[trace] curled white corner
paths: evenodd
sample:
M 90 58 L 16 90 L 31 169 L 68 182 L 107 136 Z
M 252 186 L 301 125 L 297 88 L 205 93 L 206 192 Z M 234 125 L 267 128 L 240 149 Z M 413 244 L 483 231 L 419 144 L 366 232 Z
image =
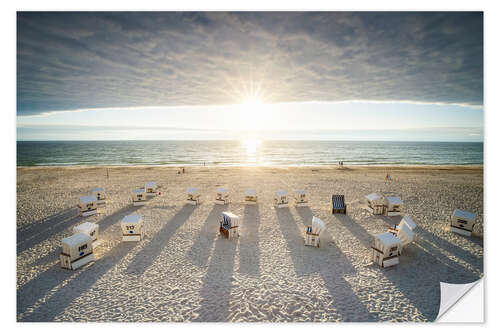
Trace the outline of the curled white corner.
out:
M 446 319 L 443 315 L 449 310 L 466 294 L 477 284 L 480 282 L 482 286 L 482 278 L 474 282 L 466 284 L 452 284 L 441 282 L 440 283 L 441 296 L 439 313 L 437 317 L 436 316 L 436 321 L 441 322 L 457 322 L 456 320 L 451 320 Z M 470 321 L 466 318 L 461 316 L 461 320 L 458 320 L 458 322 L 466 322 Z M 482 310 L 482 303 L 481 305 L 481 312 Z M 482 288 L 481 291 L 482 294 Z

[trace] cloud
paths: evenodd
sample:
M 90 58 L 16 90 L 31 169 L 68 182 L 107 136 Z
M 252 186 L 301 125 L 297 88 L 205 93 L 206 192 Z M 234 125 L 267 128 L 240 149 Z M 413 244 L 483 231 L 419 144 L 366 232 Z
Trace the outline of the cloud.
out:
M 271 103 L 358 100 L 483 105 L 483 15 L 479 12 L 422 13 L 274 12 L 203 13 L 193 12 L 146 12 L 96 13 L 62 12 L 54 13 L 19 12 L 17 19 L 17 99 L 18 115 L 31 115 L 60 110 L 156 106 L 221 105 L 238 103 L 253 95 Z

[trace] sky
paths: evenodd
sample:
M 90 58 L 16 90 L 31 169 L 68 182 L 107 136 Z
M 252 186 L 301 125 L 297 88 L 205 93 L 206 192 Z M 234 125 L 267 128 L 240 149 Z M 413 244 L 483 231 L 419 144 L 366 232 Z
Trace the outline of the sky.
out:
M 100 12 L 83 13 L 17 12 L 17 140 L 154 139 L 222 139 L 249 136 L 276 139 L 379 139 L 457 141 L 483 141 L 483 15 L 479 12 L 354 12 Z

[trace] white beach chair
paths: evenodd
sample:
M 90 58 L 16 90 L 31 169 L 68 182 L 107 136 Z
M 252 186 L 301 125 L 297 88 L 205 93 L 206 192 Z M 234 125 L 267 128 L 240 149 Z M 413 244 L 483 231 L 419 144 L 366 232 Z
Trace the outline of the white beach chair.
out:
M 311 226 L 306 227 L 305 236 L 304 241 L 306 246 L 309 246 L 320 247 L 320 235 L 323 230 L 325 230 L 326 226 L 322 220 L 314 216 L 313 216 L 311 224 Z
M 78 233 L 66 238 L 61 241 L 62 244 L 60 256 L 60 261 L 61 267 L 67 269 L 74 270 L 94 260 L 93 249 L 93 241 L 92 237 L 86 234 L 82 233 Z
M 306 194 L 306 191 L 301 189 L 295 191 L 295 206 L 298 207 L 304 207 L 308 206 L 308 202 Z
M 368 206 L 368 210 L 375 215 L 380 215 L 384 213 L 384 208 L 383 197 L 376 193 L 371 193 L 364 198 L 366 198 L 366 202 Z
M 414 234 L 412 230 L 410 229 L 406 223 L 400 223 L 396 236 L 401 240 L 401 245 L 402 249 L 409 244 L 414 241 Z
M 384 209 L 385 215 L 390 216 L 395 216 L 400 215 L 402 214 L 403 202 L 400 197 L 396 197 L 390 196 L 384 198 Z
M 191 187 L 190 186 L 187 190 L 187 203 L 192 205 L 196 205 L 200 203 L 200 195 L 197 188 Z
M 405 215 L 401 220 L 398 225 L 397 225 L 393 228 L 391 228 L 387 231 L 394 233 L 396 235 L 402 225 L 406 225 L 412 232 L 417 226 L 416 223 L 407 215 Z
M 372 260 L 380 266 L 383 267 L 389 267 L 394 265 L 399 264 L 399 258 L 401 251 L 402 247 L 402 243 L 400 239 L 390 232 L 380 234 L 376 235 L 374 239 L 374 246 L 372 246 Z
M 106 198 L 104 188 L 100 187 L 96 188 L 93 188 L 91 191 L 91 195 L 95 196 L 97 200 L 97 204 L 105 204 L 105 200 Z
M 220 188 L 216 188 L 216 194 L 215 203 L 217 204 L 224 205 L 229 203 L 229 194 L 227 190 L 225 188 L 219 187 Z
M 157 194 L 157 187 L 155 182 L 149 181 L 147 183 L 146 181 L 144 188 L 146 196 L 147 197 L 155 197 Z
M 99 225 L 95 223 L 85 222 L 73 228 L 73 234 L 83 233 L 88 235 L 93 238 L 92 239 L 93 243 L 93 248 L 95 248 L 100 245 L 100 242 L 98 238 L 99 230 Z
M 240 218 L 236 215 L 230 212 L 222 212 L 221 217 L 222 215 L 222 220 L 221 218 L 220 223 L 219 232 L 229 239 L 240 236 L 239 230 L 240 222 Z
M 144 189 L 135 189 L 133 190 L 132 191 L 132 201 L 134 206 L 141 206 L 146 205 L 147 201 L 145 191 Z
M 278 190 L 275 194 L 274 201 L 274 205 L 279 208 L 288 207 L 288 195 L 287 191 L 283 190 Z
M 472 231 L 475 223 L 476 214 L 471 212 L 455 209 L 451 217 L 451 221 L 450 228 L 451 231 L 462 235 L 470 237 L 472 235 Z
M 97 199 L 94 195 L 90 195 L 88 196 L 84 196 L 80 197 L 77 207 L 79 211 L 80 216 L 84 216 L 85 217 L 93 215 L 97 213 Z
M 127 242 L 132 241 L 141 241 L 144 235 L 143 221 L 143 217 L 140 215 L 126 215 L 121 221 L 122 242 L 123 241 Z
M 257 204 L 257 194 L 255 189 L 248 189 L 244 191 L 245 198 L 244 200 L 246 204 Z

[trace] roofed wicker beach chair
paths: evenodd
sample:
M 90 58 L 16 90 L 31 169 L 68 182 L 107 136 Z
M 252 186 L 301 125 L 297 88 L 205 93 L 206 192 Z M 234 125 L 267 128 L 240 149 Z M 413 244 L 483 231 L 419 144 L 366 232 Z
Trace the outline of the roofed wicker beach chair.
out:
M 126 215 L 121 221 L 122 241 L 128 242 L 133 241 L 133 242 L 142 240 L 144 235 L 143 224 L 143 219 L 142 215 Z
M 73 234 L 83 233 L 88 235 L 92 237 L 93 243 L 93 248 L 95 248 L 100 245 L 98 238 L 99 229 L 99 225 L 95 223 L 87 222 L 85 222 L 73 228 Z
M 97 199 L 94 195 L 90 195 L 88 196 L 84 196 L 80 197 L 79 202 L 77 205 L 78 210 L 80 216 L 84 216 L 85 217 L 93 215 L 97 213 Z
M 388 229 L 388 231 L 394 233 L 392 234 L 397 234 L 397 233 L 402 225 L 407 225 L 409 229 L 413 231 L 417 226 L 415 222 L 407 215 L 405 215 L 401 220 L 399 224 L 394 226 L 393 228 Z
M 236 215 L 230 212 L 222 212 L 221 216 L 222 218 L 220 222 L 219 232 L 229 239 L 240 236 L 239 231 L 240 222 L 240 218 Z
M 339 195 L 336 194 L 332 195 L 332 214 L 346 214 L 346 207 L 344 199 L 344 195 Z
M 308 202 L 306 192 L 305 190 L 296 190 L 295 193 L 295 206 L 298 207 L 304 207 L 308 206 Z
M 100 187 L 97 188 L 93 188 L 91 191 L 91 195 L 95 196 L 97 200 L 97 204 L 105 204 L 105 198 L 106 200 L 104 188 Z
M 317 217 L 313 216 L 311 226 L 307 226 L 306 228 L 304 241 L 306 246 L 310 246 L 319 247 L 320 245 L 320 235 L 321 233 L 326 227 L 323 221 Z
M 218 188 L 216 188 L 216 194 L 215 203 L 217 204 L 224 205 L 229 203 L 229 194 L 227 190 L 227 189 L 220 187 Z
M 132 192 L 132 201 L 134 206 L 141 206 L 146 204 L 146 199 L 145 190 L 141 188 L 137 189 L 133 189 Z
M 451 231 L 462 235 L 470 237 L 472 235 L 472 231 L 475 223 L 476 214 L 471 212 L 455 209 L 451 217 L 451 221 L 450 228 Z
M 380 215 L 384 213 L 384 208 L 383 197 L 376 193 L 371 193 L 364 198 L 366 198 L 366 202 L 368 206 L 368 210 L 374 214 L 376 215 Z
M 257 194 L 255 189 L 247 189 L 246 191 L 245 189 L 244 196 L 245 194 L 244 200 L 246 204 L 257 204 Z
M 275 194 L 274 201 L 274 205 L 279 208 L 288 207 L 288 192 L 284 190 L 278 190 Z
M 190 186 L 187 190 L 187 197 L 186 201 L 188 204 L 195 205 L 199 204 L 200 200 L 200 195 L 197 188 L 191 187 Z
M 94 260 L 93 249 L 93 242 L 92 237 L 87 234 L 83 233 L 78 233 L 66 238 L 61 241 L 62 245 L 60 256 L 60 261 L 61 267 L 67 269 L 74 270 Z
M 385 215 L 389 216 L 393 216 L 402 215 L 402 211 L 403 203 L 402 199 L 399 197 L 390 196 L 384 198 L 384 207 Z
M 149 181 L 145 183 L 145 188 L 144 186 L 146 196 L 148 197 L 150 196 L 155 197 L 157 194 L 157 186 L 155 182 Z
M 402 243 L 400 239 L 396 236 L 389 232 L 376 235 L 374 239 L 374 246 L 372 246 L 372 260 L 380 266 L 383 267 L 389 267 L 394 265 L 399 264 L 399 258 L 402 248 Z

